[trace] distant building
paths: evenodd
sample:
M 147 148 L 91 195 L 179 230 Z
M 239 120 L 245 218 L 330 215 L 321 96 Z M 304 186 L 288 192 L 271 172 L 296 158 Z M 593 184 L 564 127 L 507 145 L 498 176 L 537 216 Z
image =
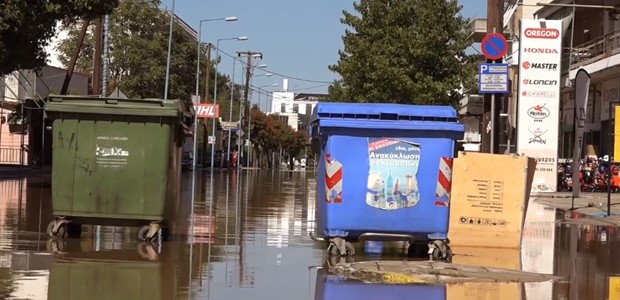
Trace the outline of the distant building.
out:
M 46 98 L 49 94 L 59 93 L 65 78 L 66 70 L 51 66 L 44 66 L 38 75 L 34 72 L 30 70 L 19 70 L 5 76 L 0 80 L 0 164 L 9 164 L 16 165 L 28 163 L 28 148 L 29 142 L 27 127 L 22 127 L 21 122 L 15 123 L 16 118 L 21 120 L 21 111 L 20 106 L 26 99 L 39 98 Z M 74 72 L 69 85 L 68 94 L 88 95 L 88 88 L 89 76 L 78 72 Z M 23 115 L 29 115 L 25 111 Z
M 273 92 L 272 95 L 270 109 L 267 113 L 272 114 L 277 114 L 286 118 L 286 121 L 293 129 L 305 131 L 308 127 L 313 110 L 316 105 L 319 101 L 327 98 L 327 94 L 303 93 L 296 94 L 288 91 L 288 79 L 283 79 L 283 90 L 278 92 Z

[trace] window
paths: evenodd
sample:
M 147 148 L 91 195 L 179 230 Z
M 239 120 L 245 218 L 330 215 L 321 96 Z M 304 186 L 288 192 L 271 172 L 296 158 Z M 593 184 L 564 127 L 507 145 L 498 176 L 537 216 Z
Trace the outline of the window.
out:
M 305 110 L 306 115 L 312 115 L 312 104 L 308 103 L 307 105 L 306 103 L 306 112 Z
M 286 105 L 285 103 L 281 103 L 280 113 L 281 111 L 281 113 L 285 113 L 286 111 Z
M 293 112 L 295 113 L 299 113 L 299 104 L 295 103 L 294 105 L 293 103 Z

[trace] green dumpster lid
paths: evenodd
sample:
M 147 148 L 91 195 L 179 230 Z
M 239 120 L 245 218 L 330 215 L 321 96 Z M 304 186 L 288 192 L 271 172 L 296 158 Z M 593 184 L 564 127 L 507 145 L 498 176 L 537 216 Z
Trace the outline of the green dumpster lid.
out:
M 110 98 L 105 98 L 81 96 L 50 95 L 45 106 L 46 112 L 86 113 L 91 114 L 120 115 L 147 116 L 178 117 L 183 108 L 179 100 L 147 99 L 132 99 Z

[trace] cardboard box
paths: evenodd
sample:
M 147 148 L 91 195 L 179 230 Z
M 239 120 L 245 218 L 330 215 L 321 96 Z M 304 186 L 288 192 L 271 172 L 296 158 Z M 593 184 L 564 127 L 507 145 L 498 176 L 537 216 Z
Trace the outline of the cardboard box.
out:
M 450 204 L 450 215 L 449 238 L 452 245 L 474 247 L 511 248 L 520 248 L 524 221 L 536 164 L 535 160 L 526 156 L 489 154 L 481 153 L 460 152 L 458 158 L 454 159 L 452 175 L 452 184 Z

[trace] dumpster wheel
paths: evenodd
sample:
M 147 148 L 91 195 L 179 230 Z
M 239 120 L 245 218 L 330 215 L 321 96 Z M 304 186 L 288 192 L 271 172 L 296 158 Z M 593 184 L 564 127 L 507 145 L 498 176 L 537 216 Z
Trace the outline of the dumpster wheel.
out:
M 156 248 L 153 244 L 149 243 L 143 243 L 138 246 L 137 251 L 139 255 L 145 259 L 152 261 L 155 261 L 159 259 L 159 254 L 161 254 L 161 249 Z
M 355 254 L 355 249 L 352 243 L 344 240 L 345 239 L 339 238 L 334 238 L 329 240 L 329 244 L 328 245 L 327 250 L 330 255 L 339 256 L 354 256 Z
M 152 222 L 150 225 L 146 225 L 141 227 L 138 233 L 138 239 L 141 241 L 147 242 L 157 240 L 161 235 L 161 229 L 160 224 L 156 222 Z
M 436 240 L 429 243 L 429 250 L 428 252 L 430 261 L 437 261 L 451 263 L 453 254 L 451 249 L 447 241 Z
M 67 227 L 68 221 L 62 218 L 58 218 L 53 221 L 50 222 L 47 227 L 47 232 L 50 237 L 54 238 L 56 237 L 63 238 L 67 236 Z

